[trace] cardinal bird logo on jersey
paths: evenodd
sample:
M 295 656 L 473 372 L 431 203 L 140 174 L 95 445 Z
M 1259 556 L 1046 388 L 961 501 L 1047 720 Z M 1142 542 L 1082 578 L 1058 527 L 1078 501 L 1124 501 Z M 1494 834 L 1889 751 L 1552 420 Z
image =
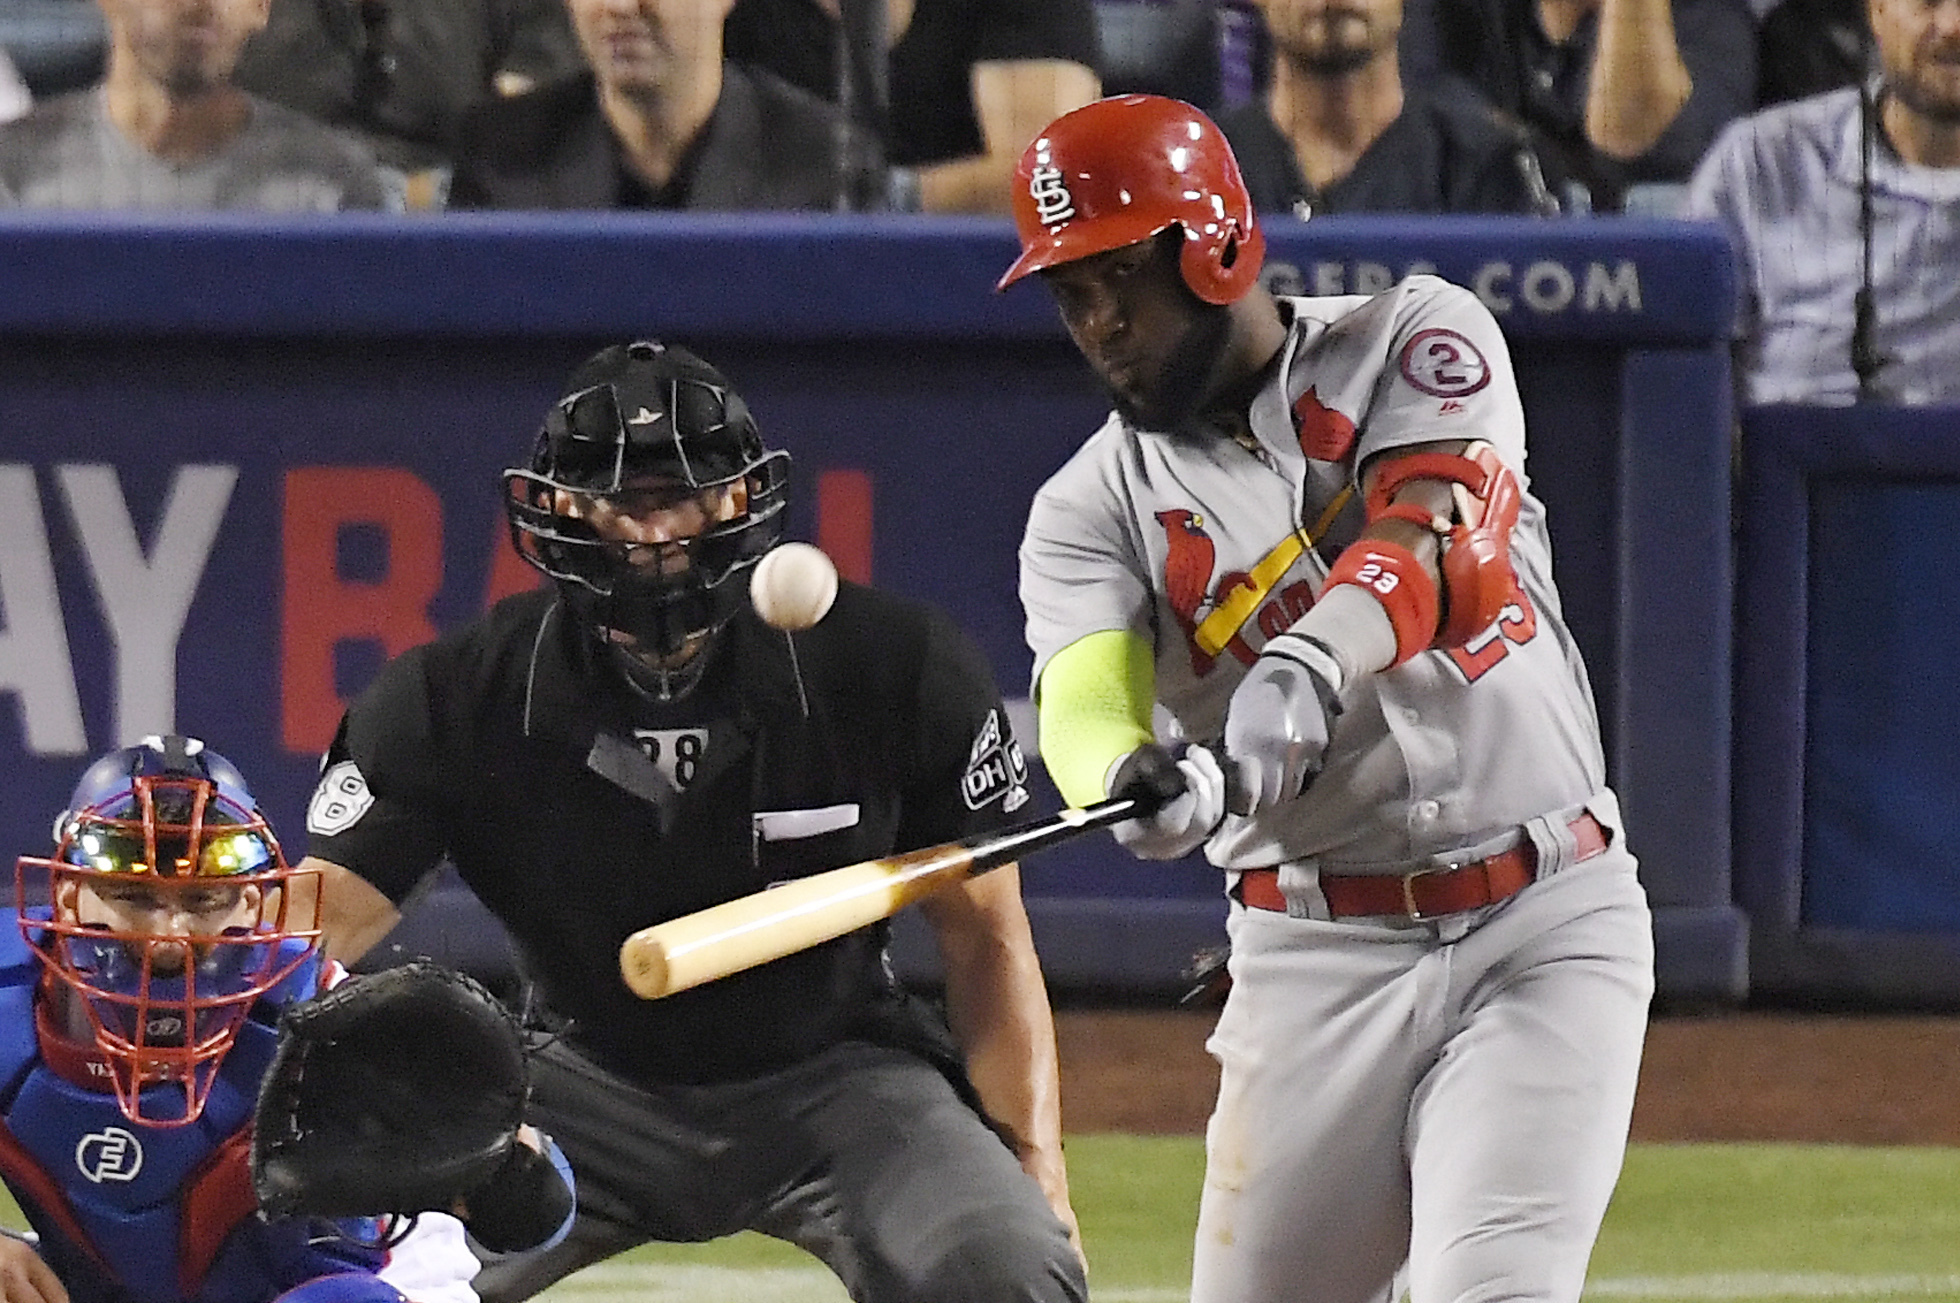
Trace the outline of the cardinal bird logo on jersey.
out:
M 1314 388 L 1310 387 L 1294 404 L 1293 411 L 1298 443 L 1304 455 L 1311 459 L 1325 461 L 1338 461 L 1343 459 L 1351 449 L 1357 435 L 1354 421 L 1338 410 L 1324 405 L 1319 399 Z
M 1217 545 L 1205 530 L 1203 517 L 1194 511 L 1179 508 L 1156 513 L 1156 519 L 1166 532 L 1167 552 L 1164 571 L 1164 592 L 1189 646 L 1193 673 L 1199 676 L 1207 675 L 1216 659 L 1196 644 L 1197 627 L 1209 608 Z M 1235 634 L 1226 646 L 1248 666 L 1257 655 Z M 1223 577 L 1220 582 L 1221 591 L 1228 591 L 1246 579 L 1242 573 Z

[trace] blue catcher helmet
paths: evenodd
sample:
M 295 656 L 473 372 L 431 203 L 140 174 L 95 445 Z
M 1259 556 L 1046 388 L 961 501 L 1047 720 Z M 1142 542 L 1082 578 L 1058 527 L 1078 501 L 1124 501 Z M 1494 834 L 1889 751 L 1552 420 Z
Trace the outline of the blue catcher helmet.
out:
M 154 736 L 103 756 L 85 770 L 56 826 L 52 856 L 19 858 L 15 900 L 23 933 L 44 966 L 43 990 L 52 1003 L 42 1025 L 102 1059 L 124 1115 L 150 1126 L 185 1125 L 200 1116 L 219 1066 L 255 1002 L 306 962 L 318 944 L 311 896 L 295 901 L 293 871 L 237 767 L 193 737 Z

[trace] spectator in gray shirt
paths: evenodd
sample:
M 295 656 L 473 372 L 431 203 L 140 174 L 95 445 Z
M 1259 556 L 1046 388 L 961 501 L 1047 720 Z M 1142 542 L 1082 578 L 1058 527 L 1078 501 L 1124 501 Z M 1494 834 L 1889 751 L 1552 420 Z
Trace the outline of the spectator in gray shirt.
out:
M 266 22 L 268 0 L 100 0 L 111 38 L 103 84 L 52 98 L 0 130 L 0 204 L 45 208 L 252 210 L 298 212 L 384 207 L 384 190 L 371 154 L 352 139 L 280 106 L 255 98 L 232 84 L 231 75 L 245 41 Z
M 1879 69 L 1871 86 L 1846 88 L 1771 107 L 1733 125 L 1719 138 L 1691 181 L 1684 216 L 1720 220 L 1736 249 L 1741 295 L 1737 368 L 1743 401 L 1845 404 L 1863 398 L 1911 404 L 1960 401 L 1960 170 L 1960 0 L 1868 0 Z

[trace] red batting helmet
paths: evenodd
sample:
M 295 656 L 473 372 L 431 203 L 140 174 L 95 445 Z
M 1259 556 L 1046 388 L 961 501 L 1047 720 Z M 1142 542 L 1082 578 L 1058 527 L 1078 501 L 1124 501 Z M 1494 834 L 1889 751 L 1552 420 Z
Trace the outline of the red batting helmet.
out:
M 1000 290 L 1029 273 L 1145 240 L 1176 223 L 1184 230 L 1181 270 L 1191 290 L 1208 303 L 1223 304 L 1239 298 L 1254 284 L 1263 259 L 1264 238 L 1255 221 L 1252 201 L 1226 138 L 1203 112 L 1176 99 L 1141 94 L 1106 98 L 1065 114 L 1050 124 L 1024 151 L 1017 169 L 1012 202 L 1023 251 L 997 283 Z

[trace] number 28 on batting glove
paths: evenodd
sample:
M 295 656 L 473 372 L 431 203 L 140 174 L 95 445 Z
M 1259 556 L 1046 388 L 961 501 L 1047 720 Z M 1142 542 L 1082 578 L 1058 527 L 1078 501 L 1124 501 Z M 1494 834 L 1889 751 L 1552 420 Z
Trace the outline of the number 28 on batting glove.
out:
M 1153 814 L 1111 825 L 1115 840 L 1141 859 L 1179 859 L 1200 847 L 1223 820 L 1225 809 L 1225 778 L 1218 759 L 1203 746 L 1186 746 L 1180 755 L 1152 742 L 1129 753 L 1112 765 L 1105 787 L 1110 796 L 1130 796 L 1157 804 Z
M 1304 791 L 1321 768 L 1334 720 L 1340 715 L 1340 664 L 1318 640 L 1288 632 L 1270 640 L 1230 699 L 1223 737 L 1224 751 L 1236 768 L 1235 812 L 1246 813 L 1269 808 Z

